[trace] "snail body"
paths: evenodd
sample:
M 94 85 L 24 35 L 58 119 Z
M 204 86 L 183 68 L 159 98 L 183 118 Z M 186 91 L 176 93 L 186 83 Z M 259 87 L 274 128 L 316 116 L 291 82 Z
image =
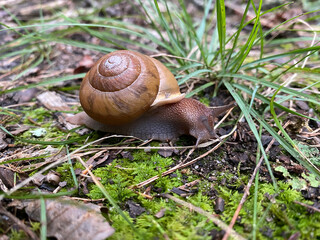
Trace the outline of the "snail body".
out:
M 84 111 L 66 119 L 71 123 L 79 125 L 85 125 L 92 129 L 106 132 L 123 134 L 135 136 L 142 139 L 171 140 L 185 134 L 194 136 L 197 140 L 197 144 L 206 140 L 217 137 L 214 131 L 214 118 L 234 106 L 234 104 L 227 105 L 214 109 L 210 109 L 198 101 L 193 99 L 184 98 L 184 94 L 181 94 L 176 80 L 170 71 L 161 63 L 155 59 L 133 51 L 122 50 L 113 52 L 99 59 L 86 75 L 80 87 L 80 101 Z

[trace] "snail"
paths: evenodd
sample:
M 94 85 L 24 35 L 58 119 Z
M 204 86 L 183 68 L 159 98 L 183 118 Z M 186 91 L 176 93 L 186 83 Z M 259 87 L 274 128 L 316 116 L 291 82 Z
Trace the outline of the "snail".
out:
M 163 141 L 168 140 L 173 140 L 182 135 L 191 135 L 197 139 L 196 145 L 209 139 L 218 137 L 214 130 L 214 118 L 233 107 L 235 103 L 211 109 L 198 101 L 193 99 L 187 98 L 180 92 L 178 84 L 172 73 L 160 62 L 155 59 L 137 52 L 125 50 L 120 50 L 108 54 L 99 59 L 88 72 L 81 83 L 79 98 L 84 111 L 67 118 L 68 122 L 78 125 L 84 125 L 92 129 L 106 132 L 130 135 L 143 139 L 151 139 Z

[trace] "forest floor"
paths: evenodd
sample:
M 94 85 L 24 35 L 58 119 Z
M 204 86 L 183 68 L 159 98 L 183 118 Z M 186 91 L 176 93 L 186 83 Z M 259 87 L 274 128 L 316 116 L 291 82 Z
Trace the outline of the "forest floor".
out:
M 235 239 L 320 239 L 320 178 L 301 164 L 267 131 L 261 132 L 261 141 L 268 158 L 267 164 L 259 151 L 260 146 L 247 121 L 240 117 L 241 109 L 237 106 L 227 115 L 216 133 L 224 139 L 206 142 L 195 148 L 195 139 L 190 136 L 183 136 L 176 142 L 143 141 L 139 139 L 93 131 L 84 127 L 75 128 L 66 121 L 66 117 L 81 110 L 78 96 L 80 83 L 85 72 L 109 49 L 121 49 L 118 45 L 150 55 L 155 54 L 156 44 L 133 35 L 129 31 L 121 36 L 131 41 L 104 41 L 90 31 L 116 31 L 95 26 L 91 28 L 79 26 L 59 26 L 59 19 L 81 19 L 83 23 L 91 23 L 96 20 L 85 15 L 91 10 L 91 16 L 111 18 L 145 27 L 141 6 L 123 2 L 102 6 L 100 1 L 50 1 L 40 4 L 36 1 L 19 0 L 12 4 L 2 1 L 0 33 L 0 73 L 0 160 L 1 216 L 0 239 L 44 239 L 45 235 L 62 239 L 103 239 L 108 237 L 115 239 L 222 239 L 228 231 L 229 223 L 232 228 L 228 234 Z M 319 150 L 320 146 L 320 122 L 314 120 L 320 116 L 320 107 L 297 98 L 281 104 L 313 119 L 309 119 L 276 109 L 286 131 L 305 156 L 318 168 L 320 164 Z M 307 3 L 294 3 L 260 19 L 262 28 L 268 29 L 312 9 Z M 221 87 L 213 98 L 216 84 L 192 96 L 212 107 L 230 103 L 233 99 L 227 88 Z M 245 4 L 240 1 L 226 1 L 227 33 L 233 35 L 241 18 Z M 275 39 L 312 38 L 313 32 L 300 32 L 295 29 L 270 36 Z M 194 19 L 201 19 L 203 8 L 196 0 L 185 5 Z M 298 41 L 293 44 L 285 43 L 271 50 L 276 54 L 292 48 L 306 47 L 306 41 Z M 255 101 L 252 106 L 261 115 L 266 105 L 261 101 Z M 312 68 L 319 66 L 319 54 L 309 60 L 308 65 Z M 278 131 L 270 112 L 266 112 L 264 118 Z M 265 1 L 264 10 L 276 7 L 278 1 Z M 319 82 L 313 90 L 304 92 L 319 98 Z M 308 23 L 319 31 L 318 17 Z M 185 84 L 180 87 L 184 93 L 190 91 L 190 85 Z M 259 47 L 252 49 L 252 57 L 259 56 Z M 256 15 L 251 8 L 247 15 L 248 20 Z M 304 20 L 318 15 L 312 14 L 300 16 Z M 54 28 L 46 28 L 45 22 L 55 23 Z M 297 83 L 293 89 L 302 89 L 305 85 Z M 248 25 L 244 30 L 250 33 L 253 25 Z M 290 59 L 275 60 L 281 65 Z M 6 30 L 7 26 L 20 28 Z M 195 80 L 191 85 L 197 86 L 199 82 Z M 148 45 L 148 50 L 140 45 Z M 244 99 L 249 95 L 243 93 Z

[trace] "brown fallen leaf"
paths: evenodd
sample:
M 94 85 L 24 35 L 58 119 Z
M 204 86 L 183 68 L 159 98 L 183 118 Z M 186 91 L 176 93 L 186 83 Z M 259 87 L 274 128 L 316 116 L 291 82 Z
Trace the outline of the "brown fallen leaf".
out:
M 5 186 L 5 188 L 9 189 L 13 187 L 14 185 L 14 172 L 12 170 L 2 167 L 0 167 L 0 179 Z M 1 189 L 4 187 L 2 185 L 0 190 L 5 191 L 5 189 Z
M 50 91 L 47 91 L 42 93 L 37 96 L 37 100 L 48 109 L 50 110 L 59 111 L 70 111 L 71 109 L 63 100 L 61 97 L 61 96 L 54 92 Z
M 89 71 L 92 66 L 93 66 L 95 62 L 90 55 L 85 55 L 78 64 L 76 68 L 74 70 L 74 74 L 85 73 Z
M 47 91 L 42 93 L 37 96 L 37 100 L 48 109 L 50 110 L 57 111 L 71 111 L 71 109 L 68 105 L 62 98 L 60 95 L 55 92 L 49 91 Z M 64 120 L 71 114 L 64 113 L 62 112 L 58 114 L 58 121 L 63 125 L 69 130 L 70 130 L 76 127 L 76 126 Z
M 71 240 L 85 239 L 98 240 L 106 239 L 114 233 L 114 229 L 109 224 L 101 214 L 99 206 L 91 203 L 85 204 L 66 198 L 60 198 L 53 200 L 46 200 L 47 233 L 47 237 L 54 237 L 60 240 L 66 239 Z M 27 203 L 26 212 L 31 219 L 35 221 L 40 221 L 40 200 L 35 200 Z
M 19 134 L 24 132 L 30 129 L 31 127 L 32 126 L 17 124 L 13 125 L 11 125 L 7 126 L 7 129 L 10 129 L 10 133 L 13 135 L 19 135 Z

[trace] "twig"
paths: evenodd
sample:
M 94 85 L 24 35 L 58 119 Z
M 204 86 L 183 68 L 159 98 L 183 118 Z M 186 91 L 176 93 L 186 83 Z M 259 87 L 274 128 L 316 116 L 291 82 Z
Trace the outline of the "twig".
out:
M 313 206 L 297 201 L 294 201 L 294 203 L 298 204 L 305 207 L 317 212 L 320 212 L 320 209 L 317 208 Z
M 181 169 L 193 164 L 204 157 L 208 155 L 220 147 L 225 141 L 225 140 L 220 142 L 211 149 L 205 153 L 194 159 L 186 163 L 184 163 L 185 161 L 166 171 L 162 173 L 162 177 L 172 173 L 179 169 Z M 140 188 L 158 179 L 159 177 L 159 175 L 158 175 L 151 178 L 136 185 L 131 186 L 130 188 Z M 221 137 L 223 139 L 225 139 L 231 135 L 237 128 L 235 125 L 234 127 L 230 133 Z
M 104 198 L 96 199 L 92 199 L 77 197 L 70 197 L 70 199 L 78 201 L 83 201 L 84 203 L 91 202 L 102 202 L 108 199 Z
M 165 197 L 174 201 L 179 204 L 183 205 L 183 206 L 188 208 L 202 215 L 207 217 L 209 219 L 220 228 L 226 231 L 228 228 L 227 224 L 226 224 L 222 221 L 210 213 L 205 211 L 201 208 L 193 205 L 193 204 L 186 202 L 173 196 L 169 194 L 165 193 L 160 195 L 161 197 Z M 232 229 L 230 231 L 231 238 L 232 237 L 235 239 L 243 240 L 246 238 L 244 238 Z
M 190 188 L 198 184 L 199 184 L 200 180 L 201 179 L 197 179 L 191 182 L 189 182 L 183 185 L 178 187 L 180 189 L 186 191 L 188 191 L 188 188 Z

